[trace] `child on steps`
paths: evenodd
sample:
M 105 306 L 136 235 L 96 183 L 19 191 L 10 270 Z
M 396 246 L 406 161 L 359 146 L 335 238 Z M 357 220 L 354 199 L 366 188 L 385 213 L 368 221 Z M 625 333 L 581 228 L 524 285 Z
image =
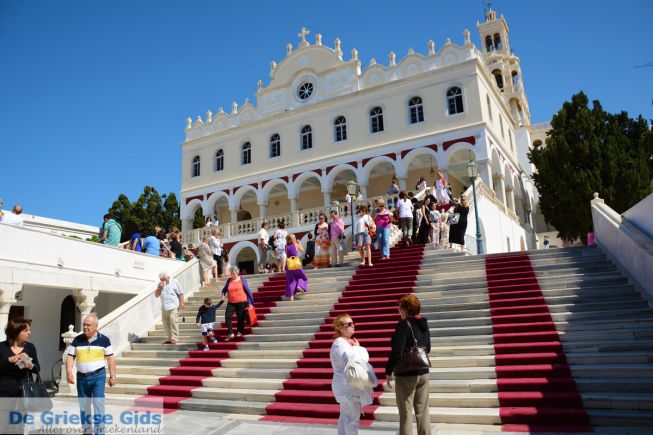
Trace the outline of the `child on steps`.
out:
M 216 310 L 221 306 L 223 302 L 213 305 L 211 298 L 204 298 L 204 304 L 199 307 L 196 319 L 197 326 L 201 329 L 202 334 L 204 337 L 204 351 L 209 351 L 209 342 L 213 343 L 217 342 L 214 336 L 213 329 L 214 323 L 216 320 Z

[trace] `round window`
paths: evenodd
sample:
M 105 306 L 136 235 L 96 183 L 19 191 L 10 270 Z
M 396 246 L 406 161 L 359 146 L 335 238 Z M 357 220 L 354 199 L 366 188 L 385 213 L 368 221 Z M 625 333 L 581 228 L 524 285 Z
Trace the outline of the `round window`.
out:
M 313 83 L 309 82 L 304 82 L 298 87 L 297 91 L 297 95 L 300 100 L 306 100 L 310 98 L 313 92 L 314 88 L 314 87 Z

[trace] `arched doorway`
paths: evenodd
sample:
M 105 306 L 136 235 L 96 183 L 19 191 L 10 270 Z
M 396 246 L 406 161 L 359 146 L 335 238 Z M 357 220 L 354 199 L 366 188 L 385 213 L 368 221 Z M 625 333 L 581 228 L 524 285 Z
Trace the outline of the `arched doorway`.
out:
M 249 247 L 245 247 L 238 252 L 235 260 L 235 264 L 237 265 L 241 272 L 241 274 L 254 274 L 256 269 L 257 256 L 255 251 Z

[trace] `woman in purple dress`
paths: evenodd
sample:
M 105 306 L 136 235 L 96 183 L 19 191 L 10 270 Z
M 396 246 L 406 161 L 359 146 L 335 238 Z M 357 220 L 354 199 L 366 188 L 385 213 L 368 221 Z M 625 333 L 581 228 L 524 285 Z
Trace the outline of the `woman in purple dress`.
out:
M 286 267 L 286 278 L 285 295 L 292 301 L 297 291 L 304 293 L 306 293 L 308 281 L 306 275 L 301 266 L 301 261 L 299 261 L 299 268 L 291 271 L 290 268 Z M 297 257 L 299 252 L 304 252 L 304 248 L 302 246 L 296 239 L 294 234 L 286 235 L 286 258 Z

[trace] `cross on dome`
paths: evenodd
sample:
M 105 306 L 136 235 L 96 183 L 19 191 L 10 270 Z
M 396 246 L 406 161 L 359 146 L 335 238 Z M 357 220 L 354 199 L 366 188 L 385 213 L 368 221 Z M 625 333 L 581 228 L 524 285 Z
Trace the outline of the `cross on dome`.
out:
M 298 34 L 298 35 L 301 39 L 301 45 L 307 45 L 306 38 L 310 33 L 310 31 L 304 27 L 303 26 L 301 30 Z

